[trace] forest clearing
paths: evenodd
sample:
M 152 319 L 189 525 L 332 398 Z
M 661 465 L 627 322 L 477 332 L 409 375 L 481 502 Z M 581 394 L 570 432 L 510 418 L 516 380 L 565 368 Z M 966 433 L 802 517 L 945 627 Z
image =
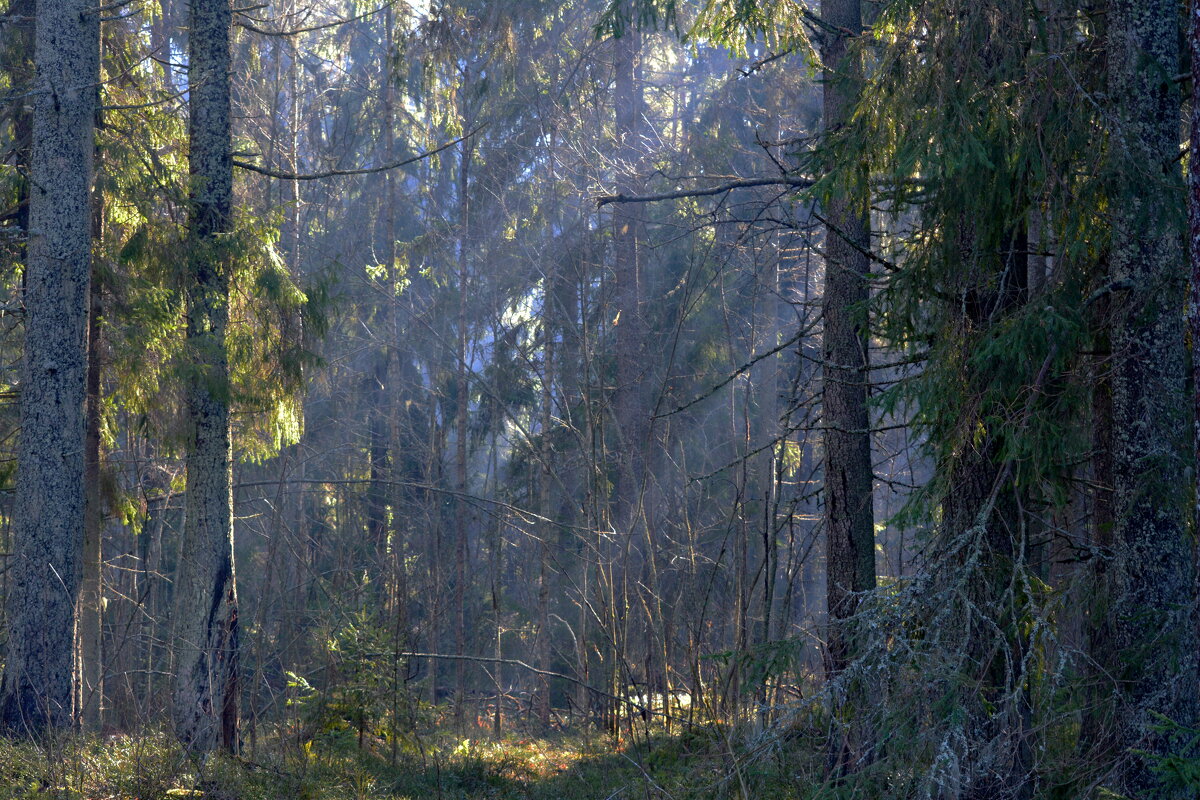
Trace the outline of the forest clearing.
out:
M 0 0 L 0 797 L 136 800 L 438 799 L 1193 800 L 1200 797 L 1200 124 L 1200 0 Z

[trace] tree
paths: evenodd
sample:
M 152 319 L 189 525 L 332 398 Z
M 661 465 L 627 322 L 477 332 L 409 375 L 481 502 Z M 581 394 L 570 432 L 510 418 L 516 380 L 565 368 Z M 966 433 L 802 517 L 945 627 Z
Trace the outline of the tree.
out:
M 823 298 L 822 426 L 824 433 L 824 493 L 827 546 L 827 591 L 830 626 L 828 653 L 830 673 L 843 671 L 851 655 L 843 623 L 855 614 L 860 594 L 875 588 L 873 479 L 868 408 L 868 302 L 869 241 L 868 196 L 864 180 L 855 185 L 847 181 L 852 188 L 829 199 L 825 205 L 825 284 Z M 826 0 L 822 1 L 824 82 L 824 124 L 827 135 L 848 123 L 859 89 L 861 69 L 855 62 L 859 55 L 848 52 L 848 43 L 863 30 L 860 0 Z
M 1113 433 L 1112 445 L 1114 544 L 1112 626 L 1114 643 L 1120 653 L 1117 669 L 1119 700 L 1116 711 L 1117 741 L 1123 751 L 1117 765 L 1117 788 L 1131 796 L 1146 796 L 1157 784 L 1152 758 L 1170 752 L 1159 714 L 1181 725 L 1194 725 L 1200 690 L 1195 616 L 1195 534 L 1189 531 L 1184 436 L 1188 414 L 1182 308 L 1185 288 L 1178 205 L 1171 201 L 1179 196 L 1178 143 L 1179 93 L 1173 78 L 1180 70 L 1178 4 L 1169 0 L 1115 0 L 1109 5 L 1108 80 L 1111 119 L 1109 165 L 1112 177 L 1111 223 L 1113 228 L 1110 267 L 1112 280 L 1129 288 L 1114 317 L 1112 385 Z
M 26 330 L 21 401 L 21 423 L 15 516 L 16 544 L 12 562 L 13 582 L 8 607 L 8 650 L 0 699 L 0 720 L 11 730 L 31 736 L 69 725 L 73 719 L 73 671 L 75 607 L 81 577 L 84 512 L 84 406 L 87 363 L 87 334 L 91 257 L 91 191 L 96 84 L 99 74 L 99 18 L 86 0 L 43 0 L 37 6 L 35 60 L 39 83 L 34 90 L 28 250 L 25 279 Z
M 220 745 L 229 752 L 237 750 L 239 629 L 233 546 L 231 394 L 226 338 L 229 321 L 230 281 L 235 259 L 231 238 L 233 223 L 230 75 L 230 33 L 232 14 L 228 0 L 192 0 L 189 41 L 190 226 L 187 239 L 187 343 L 191 362 L 186 389 L 188 421 L 186 520 L 176 582 L 175 677 L 173 715 L 176 734 L 192 753 L 205 754 Z

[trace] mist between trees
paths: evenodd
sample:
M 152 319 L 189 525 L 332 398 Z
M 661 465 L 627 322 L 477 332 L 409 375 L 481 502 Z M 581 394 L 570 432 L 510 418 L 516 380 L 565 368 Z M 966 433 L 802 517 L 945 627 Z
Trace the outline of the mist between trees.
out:
M 1190 99 L 1200 68 L 1200 7 L 1167 0 L 521 0 L 269 0 L 237 6 L 226 0 L 7 0 L 0 17 L 0 591 L 3 596 L 0 788 L 72 796 L 437 797 L 1188 798 L 1200 796 L 1200 647 L 1196 545 L 1200 380 L 1191 355 L 1200 327 L 1200 118 Z

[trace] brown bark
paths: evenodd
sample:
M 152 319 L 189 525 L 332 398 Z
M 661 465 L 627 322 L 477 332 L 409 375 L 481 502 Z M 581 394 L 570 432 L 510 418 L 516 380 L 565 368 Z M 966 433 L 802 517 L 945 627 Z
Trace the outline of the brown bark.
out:
M 824 435 L 825 520 L 827 540 L 827 593 L 830 622 L 828 657 L 831 674 L 843 670 L 853 655 L 845 635 L 844 621 L 853 616 L 858 606 L 857 593 L 872 589 L 876 585 L 872 495 L 873 479 L 867 404 L 869 335 L 867 314 L 869 261 L 865 254 L 869 245 L 868 196 L 865 186 L 831 200 L 825 209 L 825 284 L 822 307 L 824 328 L 822 416 Z M 848 53 L 849 37 L 863 30 L 859 0 L 823 0 L 820 13 L 829 26 L 823 51 L 825 130 L 831 134 L 846 123 L 856 98 L 860 71 Z

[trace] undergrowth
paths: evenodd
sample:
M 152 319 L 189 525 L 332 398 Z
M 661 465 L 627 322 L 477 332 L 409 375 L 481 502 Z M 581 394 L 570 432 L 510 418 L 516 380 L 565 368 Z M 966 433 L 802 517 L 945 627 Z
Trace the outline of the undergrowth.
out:
M 282 734 L 258 739 L 256 748 L 239 757 L 215 756 L 202 765 L 186 756 L 166 733 L 148 732 L 141 735 L 67 736 L 48 744 L 35 745 L 0 738 L 0 800 L 23 798 L 59 798 L 75 800 L 168 800 L 172 798 L 210 798 L 214 800 L 364 800 L 369 797 L 402 800 L 583 800 L 662 797 L 678 798 L 801 798 L 807 795 L 796 782 L 796 753 L 737 766 L 742 752 L 731 752 L 731 738 L 707 728 L 669 735 L 661 732 L 634 743 L 617 743 L 603 735 L 562 734 L 550 737 L 461 738 L 442 732 L 417 746 L 392 747 L 383 740 L 369 739 L 360 748 L 356 737 L 339 732 L 303 742 Z

